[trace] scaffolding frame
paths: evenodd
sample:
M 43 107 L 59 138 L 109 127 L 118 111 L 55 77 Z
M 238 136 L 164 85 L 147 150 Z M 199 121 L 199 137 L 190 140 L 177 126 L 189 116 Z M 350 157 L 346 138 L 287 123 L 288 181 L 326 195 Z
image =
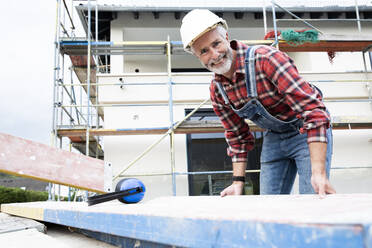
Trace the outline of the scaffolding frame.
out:
M 52 145 L 62 147 L 62 137 L 70 137 L 70 149 L 75 140 L 85 142 L 80 151 L 88 156 L 93 153 L 98 159 L 101 150 L 100 144 L 100 137 L 106 135 L 157 134 L 163 134 L 160 139 L 151 145 L 116 176 L 112 179 L 123 177 L 122 173 L 132 166 L 162 140 L 169 135 L 170 141 L 170 163 L 172 179 L 172 192 L 176 196 L 176 176 L 186 174 L 175 171 L 174 135 L 178 133 L 195 133 L 222 132 L 222 126 L 215 123 L 207 123 L 187 127 L 187 118 L 192 115 L 188 115 L 181 121 L 175 124 L 173 116 L 173 105 L 182 104 L 173 99 L 172 87 L 177 84 L 172 81 L 172 67 L 171 56 L 184 53 L 181 41 L 171 41 L 168 35 L 167 41 L 137 41 L 110 42 L 98 40 L 98 0 L 93 5 L 91 0 L 87 0 L 88 10 L 86 37 L 82 38 L 74 37 L 75 26 L 73 22 L 73 17 L 65 1 L 63 0 L 64 8 L 63 16 L 61 15 L 62 7 L 61 0 L 57 0 L 57 9 L 55 43 L 54 68 Z M 97 76 L 98 72 L 109 73 L 109 66 L 107 56 L 114 55 L 132 55 L 135 54 L 158 54 L 167 56 L 167 72 L 162 74 L 168 76 L 168 82 L 157 83 L 168 86 L 169 98 L 167 102 L 143 104 L 138 103 L 126 104 L 102 104 L 98 102 L 99 87 L 113 84 L 98 83 Z M 101 128 L 101 122 L 104 118 L 102 108 L 112 107 L 145 106 L 169 106 L 169 126 L 161 128 L 125 129 L 106 130 Z M 271 2 L 275 40 L 251 40 L 242 42 L 249 45 L 262 44 L 279 46 L 282 51 L 291 51 L 291 47 L 277 36 L 277 22 L 282 21 L 301 21 L 313 27 L 308 20 L 304 20 L 279 5 L 274 1 Z M 365 81 L 369 94 L 368 98 L 358 99 L 327 99 L 327 101 L 361 101 L 370 102 L 372 108 L 372 80 L 368 79 L 368 72 L 365 53 L 369 52 L 371 62 L 371 40 L 349 40 L 354 50 L 350 47 L 340 47 L 341 42 L 337 41 L 332 44 L 328 42 L 331 47 L 340 51 L 362 51 L 366 77 Z M 342 129 L 359 128 L 372 128 L 372 119 L 365 118 L 361 121 L 355 122 L 348 120 L 342 120 L 333 127 Z M 70 56 L 73 66 L 69 67 L 71 84 L 65 83 L 65 55 Z M 277 7 L 294 17 L 297 19 L 277 19 L 275 15 Z M 95 38 L 92 34 L 92 4 L 95 11 Z M 359 18 L 358 6 L 356 1 L 356 22 L 361 33 L 360 21 L 368 21 Z M 267 30 L 266 4 L 263 4 L 263 19 L 265 31 Z M 71 35 L 67 31 L 65 21 L 66 12 L 71 23 Z M 206 172 L 186 172 L 187 175 L 196 174 L 218 174 L 222 172 L 216 171 Z M 188 104 L 202 103 L 191 113 L 194 113 L 208 101 L 199 100 Z M 320 45 L 305 49 L 318 51 L 325 51 Z M 64 114 L 68 115 L 70 128 L 63 124 Z M 80 84 L 73 83 L 73 70 L 77 74 Z M 84 73 L 79 77 L 77 68 L 87 71 L 84 83 Z M 70 105 L 63 103 L 65 93 L 70 100 Z M 86 93 L 86 104 L 84 104 L 82 87 Z M 76 96 L 75 87 L 79 87 L 79 100 Z M 252 130 L 262 131 L 253 125 L 249 125 Z M 105 56 L 105 65 L 100 56 Z M 254 174 L 260 170 L 248 171 Z M 71 11 L 74 4 L 71 0 Z M 230 171 L 224 171 L 223 173 L 233 173 Z M 92 125 L 94 121 L 93 116 L 95 116 L 95 125 Z M 301 51 L 299 47 L 295 51 Z M 157 175 L 155 172 L 150 175 Z

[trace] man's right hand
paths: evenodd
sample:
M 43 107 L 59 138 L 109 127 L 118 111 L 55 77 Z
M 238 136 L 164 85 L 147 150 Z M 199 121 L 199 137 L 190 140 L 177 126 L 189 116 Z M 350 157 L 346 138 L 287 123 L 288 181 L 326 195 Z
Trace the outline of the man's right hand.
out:
M 244 182 L 243 182 L 238 181 L 234 182 L 229 186 L 226 188 L 220 193 L 221 197 L 223 197 L 227 195 L 242 195 L 243 193 L 244 186 Z

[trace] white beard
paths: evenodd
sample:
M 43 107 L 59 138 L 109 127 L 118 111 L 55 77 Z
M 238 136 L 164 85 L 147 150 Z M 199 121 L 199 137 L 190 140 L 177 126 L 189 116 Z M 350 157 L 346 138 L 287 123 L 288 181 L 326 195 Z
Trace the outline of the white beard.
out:
M 227 58 L 224 64 L 217 68 L 215 67 L 211 68 L 211 71 L 217 74 L 222 74 L 220 75 L 227 73 L 230 69 L 232 64 L 232 60 L 231 60 L 228 58 Z
M 226 53 L 219 56 L 218 59 L 209 61 L 208 64 L 209 65 L 204 65 L 207 69 L 217 74 L 224 74 L 228 72 L 231 68 L 233 56 L 232 53 L 231 48 L 229 48 Z M 217 67 L 213 66 L 212 65 L 212 64 L 219 61 L 225 57 L 226 55 L 225 62 L 221 65 Z

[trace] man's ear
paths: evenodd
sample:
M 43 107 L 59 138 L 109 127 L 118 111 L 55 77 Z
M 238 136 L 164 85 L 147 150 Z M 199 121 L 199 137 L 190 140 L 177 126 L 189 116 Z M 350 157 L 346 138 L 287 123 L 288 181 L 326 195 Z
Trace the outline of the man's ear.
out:
M 226 40 L 229 41 L 228 33 L 226 31 Z
M 193 55 L 197 57 L 198 57 L 195 51 L 192 47 L 191 45 L 191 50 L 190 48 L 192 55 Z

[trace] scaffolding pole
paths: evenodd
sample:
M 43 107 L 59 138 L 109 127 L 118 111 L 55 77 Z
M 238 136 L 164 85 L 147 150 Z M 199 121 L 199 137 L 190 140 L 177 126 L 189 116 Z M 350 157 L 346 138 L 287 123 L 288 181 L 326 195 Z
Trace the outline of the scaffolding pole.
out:
M 86 156 L 89 156 L 89 145 L 90 139 L 89 135 L 90 123 L 90 93 L 91 95 L 90 88 L 90 84 L 91 60 L 91 4 L 90 0 L 88 0 L 88 23 L 87 38 L 88 42 L 87 53 L 87 120 L 86 127 L 87 125 L 86 132 Z
M 59 78 L 60 85 L 63 85 L 64 83 L 65 65 L 65 56 L 66 55 L 62 54 L 62 60 L 61 71 L 62 69 L 60 80 Z M 64 104 L 64 90 L 60 88 L 62 87 L 60 86 L 58 86 L 60 90 L 60 100 L 59 102 L 62 107 Z M 61 109 L 60 114 L 60 123 L 62 126 L 63 122 L 63 112 Z
M 168 79 L 169 101 L 169 112 L 170 128 L 171 132 L 170 133 L 170 159 L 172 178 L 172 190 L 174 197 L 176 194 L 176 185 L 175 166 L 175 154 L 174 137 L 173 124 L 174 126 L 173 105 L 173 99 L 172 78 L 172 73 L 171 68 L 172 70 L 171 59 L 171 53 L 170 38 L 168 35 L 167 42 L 167 65 Z
M 278 50 L 279 42 L 278 35 L 277 30 L 278 32 L 277 28 L 276 15 L 275 4 L 273 0 L 272 2 L 272 12 L 273 26 L 274 30 L 275 42 L 270 46 L 275 46 Z
M 263 13 L 264 29 L 264 34 L 267 34 L 267 23 L 266 8 L 267 3 L 266 1 L 268 0 L 264 0 L 263 3 Z
M 356 16 L 358 21 L 357 22 L 358 30 L 361 34 L 362 31 L 361 28 L 361 24 L 359 14 L 358 2 L 359 1 L 355 0 L 355 8 Z
M 98 42 L 98 0 L 96 0 L 95 5 L 95 42 Z M 98 70 L 99 60 L 99 56 L 97 55 L 95 55 L 96 71 L 95 75 L 96 81 L 94 82 L 98 83 L 97 70 Z M 100 128 L 99 127 L 100 121 L 98 108 L 96 108 L 96 129 Z M 97 139 L 96 144 L 96 158 L 98 158 L 100 137 L 98 136 L 95 138 Z M 96 103 L 98 103 L 98 87 L 95 87 Z
M 366 87 L 368 94 L 368 99 L 370 102 L 370 106 L 372 110 L 372 89 L 371 84 L 372 86 L 371 80 L 368 80 L 368 71 L 367 64 L 365 56 L 367 52 L 362 52 L 363 62 L 365 72 L 366 82 Z M 372 61 L 370 61 L 371 66 L 372 68 Z M 369 56 L 371 53 L 372 52 L 369 52 Z
M 57 133 L 58 111 L 58 87 L 59 89 L 58 83 L 60 75 L 60 57 L 59 53 L 60 49 L 60 27 L 59 22 L 61 15 L 61 0 L 57 0 L 56 3 L 56 12 L 55 35 L 55 47 L 54 62 L 53 85 L 53 102 L 52 107 L 53 105 L 52 127 L 52 141 L 51 139 L 52 146 L 56 147 L 57 145 Z M 48 187 L 48 200 L 54 200 L 54 195 L 52 191 L 52 188 L 54 188 L 53 184 L 49 182 Z
M 275 6 L 279 8 L 287 13 L 293 17 L 300 20 L 306 25 L 314 29 L 315 31 L 316 29 L 319 33 L 323 34 L 323 32 L 319 29 L 314 26 L 303 19 L 294 14 L 283 7 L 282 7 L 279 5 L 273 0 L 272 0 L 273 10 L 273 19 L 275 19 L 275 24 L 277 20 L 276 21 L 275 10 Z M 275 25 L 276 27 L 276 24 Z

